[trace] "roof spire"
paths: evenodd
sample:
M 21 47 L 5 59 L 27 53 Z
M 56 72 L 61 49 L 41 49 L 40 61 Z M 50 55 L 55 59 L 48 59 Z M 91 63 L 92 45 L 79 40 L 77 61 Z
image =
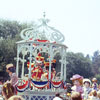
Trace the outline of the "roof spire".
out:
M 46 14 L 47 13 L 43 12 L 43 16 L 45 19 Z

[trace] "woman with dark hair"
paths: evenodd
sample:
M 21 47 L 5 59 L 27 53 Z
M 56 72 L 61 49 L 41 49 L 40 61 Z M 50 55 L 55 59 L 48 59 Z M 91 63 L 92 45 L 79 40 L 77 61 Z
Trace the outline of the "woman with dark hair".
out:
M 10 84 L 12 83 L 5 83 L 3 86 L 2 90 L 2 94 L 5 100 L 7 100 L 12 96 L 14 95 L 14 87 Z
M 10 81 L 8 82 L 10 82 L 12 86 L 14 86 L 16 92 L 16 88 L 15 87 L 18 83 L 18 78 L 15 72 L 15 68 L 13 64 L 7 64 L 6 67 L 6 73 L 7 71 L 10 77 Z

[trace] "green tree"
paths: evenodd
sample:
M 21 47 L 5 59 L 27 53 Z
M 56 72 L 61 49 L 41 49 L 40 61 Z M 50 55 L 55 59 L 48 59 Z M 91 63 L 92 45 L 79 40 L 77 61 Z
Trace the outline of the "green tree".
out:
M 0 73 L 4 72 L 3 73 L 2 76 L 0 76 L 1 77 L 4 76 L 2 77 L 8 78 L 8 76 L 6 72 L 6 64 L 11 63 L 13 63 L 15 66 L 16 61 L 13 59 L 16 57 L 17 53 L 17 46 L 16 42 L 21 40 L 20 35 L 19 33 L 24 29 L 29 27 L 33 25 L 30 23 L 26 24 L 28 23 L 20 23 L 16 21 L 2 20 L 0 20 Z
M 0 44 L 0 70 L 4 71 L 5 72 L 6 70 L 6 66 L 5 68 L 6 64 L 11 63 L 15 64 L 15 62 L 14 58 L 16 57 L 17 51 L 16 45 L 17 37 L 12 39 L 10 38 L 6 39 L 1 41 Z M 6 74 L 7 77 L 7 73 L 4 73 Z M 18 38 L 18 40 L 19 40 L 19 39 Z M 6 75 L 4 75 L 4 76 L 5 76 Z
M 94 52 L 92 59 L 92 69 L 95 75 L 100 73 L 100 51 L 98 50 Z
M 66 56 L 67 62 L 68 62 L 67 67 L 67 80 L 69 81 L 70 78 L 75 74 L 79 74 L 86 78 L 89 78 L 93 76 L 92 69 L 91 71 L 92 67 L 91 69 L 92 64 L 91 60 L 89 58 L 85 57 L 84 56 L 82 53 L 78 53 L 68 52 Z
M 10 37 L 11 38 L 16 38 L 14 37 L 18 34 L 24 29 L 28 27 L 32 26 L 32 23 L 21 23 L 16 21 L 4 20 L 0 20 L 0 37 L 4 39 L 6 39 Z M 34 23 L 33 21 L 33 24 L 35 27 Z

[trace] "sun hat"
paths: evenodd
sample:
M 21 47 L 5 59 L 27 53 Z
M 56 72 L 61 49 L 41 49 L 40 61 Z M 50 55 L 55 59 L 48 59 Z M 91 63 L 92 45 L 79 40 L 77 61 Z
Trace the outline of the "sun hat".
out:
M 73 77 L 69 79 L 72 80 L 83 79 L 83 77 L 78 74 L 76 74 L 72 76 Z

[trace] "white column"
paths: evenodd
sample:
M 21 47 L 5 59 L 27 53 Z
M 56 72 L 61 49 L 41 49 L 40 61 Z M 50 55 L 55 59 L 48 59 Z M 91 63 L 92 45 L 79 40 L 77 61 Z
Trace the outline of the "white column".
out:
M 17 57 L 16 61 L 17 59 L 16 68 L 16 73 L 18 77 L 19 69 L 19 45 L 17 45 Z
M 51 44 L 50 47 L 49 53 L 50 55 L 49 64 L 50 62 L 49 67 L 49 80 L 51 80 L 51 63 L 53 55 L 52 46 Z
M 29 76 L 28 76 L 30 80 L 31 76 L 31 67 L 32 55 L 32 47 L 33 47 L 31 42 L 30 47 L 30 51 L 29 49 L 30 53 L 30 56 L 29 61 L 30 59 L 29 70 Z
M 25 77 L 24 76 L 24 66 L 25 60 L 24 59 L 25 55 L 23 55 L 22 64 L 22 77 L 21 78 Z
M 66 63 L 67 65 L 66 58 L 66 50 L 65 48 L 64 55 L 65 53 L 64 58 L 65 58 L 64 61 L 64 83 L 66 80 Z
M 64 56 L 63 47 L 62 49 L 61 60 L 61 80 L 63 80 L 63 67 L 64 63 L 63 58 L 64 57 L 63 54 Z

